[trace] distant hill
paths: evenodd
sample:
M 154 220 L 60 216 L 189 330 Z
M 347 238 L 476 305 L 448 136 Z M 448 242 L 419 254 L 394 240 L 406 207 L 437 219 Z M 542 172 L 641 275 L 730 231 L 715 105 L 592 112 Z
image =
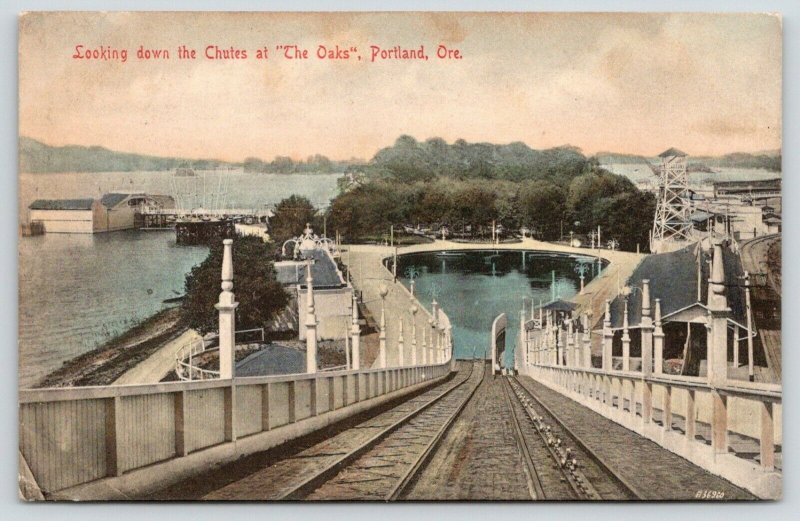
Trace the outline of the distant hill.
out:
M 782 171 L 782 157 L 779 150 L 776 155 L 762 154 L 753 154 L 736 152 L 717 157 L 700 157 L 694 158 L 696 161 L 701 162 L 713 169 L 718 167 L 737 168 L 755 168 L 778 172 Z
M 782 158 L 780 150 L 770 150 L 754 153 L 735 152 L 719 156 L 688 156 L 688 170 L 695 172 L 713 172 L 713 168 L 747 168 L 764 169 L 770 171 L 780 172 Z M 657 163 L 658 159 L 654 157 L 646 157 L 637 155 L 608 152 L 598 152 L 595 157 L 600 164 L 626 164 Z
M 654 161 L 653 158 L 647 158 L 640 155 L 624 154 L 609 152 L 598 152 L 594 156 L 600 164 L 640 164 Z
M 180 167 L 187 167 L 197 169 L 212 169 L 240 165 L 214 160 L 201 160 L 152 156 L 118 152 L 97 146 L 88 147 L 73 145 L 59 147 L 51 146 L 27 137 L 19 137 L 19 167 L 21 172 L 31 173 L 60 172 L 100 172 L 123 171 L 146 171 L 169 170 Z

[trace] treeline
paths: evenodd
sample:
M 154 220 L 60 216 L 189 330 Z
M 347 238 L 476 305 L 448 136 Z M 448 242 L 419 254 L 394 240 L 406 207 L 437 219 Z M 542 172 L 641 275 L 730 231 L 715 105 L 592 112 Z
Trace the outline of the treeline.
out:
M 97 146 L 88 147 L 73 145 L 59 147 L 51 146 L 27 137 L 19 137 L 19 166 L 21 172 L 30 173 L 85 172 L 108 172 L 153 171 L 169 170 L 180 167 L 186 167 L 201 170 L 218 169 L 235 165 L 215 160 L 195 160 L 161 157 L 118 152 Z
M 447 225 L 452 232 L 473 231 L 489 228 L 493 219 L 511 231 L 527 226 L 541 240 L 556 240 L 569 233 L 586 234 L 601 225 L 605 237 L 617 239 L 623 249 L 646 248 L 655 208 L 655 198 L 650 194 L 641 192 L 627 179 L 599 168 L 595 160 L 587 158 L 577 149 L 570 147 L 536 151 L 521 143 L 508 145 L 470 144 L 460 140 L 451 145 L 437 138 L 420 143 L 403 135 L 392 148 L 381 150 L 365 168 L 359 182 L 352 185 L 333 200 L 329 212 L 328 229 L 336 229 L 350 240 L 383 234 L 392 225 L 406 224 L 432 226 Z
M 556 183 L 584 172 L 590 166 L 590 161 L 576 148 L 567 146 L 544 150 L 535 150 L 520 142 L 503 145 L 484 143 L 469 143 L 460 139 L 451 144 L 440 138 L 431 138 L 421 143 L 410 136 L 404 135 L 397 139 L 392 147 L 381 149 L 362 170 L 370 179 L 389 179 L 402 182 L 424 181 L 444 177 L 462 180 L 479 179 L 506 180 L 516 182 L 533 179 L 549 180 Z
M 345 161 L 333 161 L 323 155 L 315 154 L 317 155 L 310 156 L 305 160 L 296 161 L 289 157 L 285 156 L 276 156 L 272 161 L 266 162 L 258 158 L 249 157 L 243 162 L 244 171 L 254 173 L 278 173 L 282 174 L 299 173 L 338 173 L 345 172 L 350 166 L 362 162 L 356 159 Z

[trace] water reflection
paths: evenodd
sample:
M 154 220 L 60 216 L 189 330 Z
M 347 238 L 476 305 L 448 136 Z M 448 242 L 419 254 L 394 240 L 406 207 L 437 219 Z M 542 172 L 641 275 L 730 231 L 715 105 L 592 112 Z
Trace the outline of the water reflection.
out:
M 580 275 L 574 267 L 585 262 L 589 267 L 584 274 L 586 285 L 599 274 L 602 266 L 595 258 L 545 252 L 489 250 L 483 251 L 408 254 L 398 257 L 398 278 L 408 287 L 412 273 L 417 297 L 428 309 L 435 297 L 452 321 L 456 356 L 460 358 L 470 357 L 474 354 L 487 358 L 490 341 L 490 332 L 493 319 L 502 312 L 508 313 L 509 325 L 507 335 L 506 364 L 513 362 L 513 349 L 518 329 L 520 312 L 525 305 L 526 315 L 530 314 L 531 308 L 556 299 L 569 299 L 580 290 Z

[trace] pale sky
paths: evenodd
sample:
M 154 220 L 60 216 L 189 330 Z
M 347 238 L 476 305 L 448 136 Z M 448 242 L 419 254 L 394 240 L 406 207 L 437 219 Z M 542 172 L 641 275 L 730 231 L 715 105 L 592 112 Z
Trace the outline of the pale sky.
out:
M 673 146 L 695 155 L 774 149 L 781 147 L 781 21 L 776 16 L 737 14 L 425 14 L 93 13 L 32 13 L 21 17 L 19 38 L 20 134 L 52 144 L 100 145 L 115 150 L 157 155 L 240 161 L 249 156 L 270 159 L 279 154 L 301 159 L 316 152 L 335 159 L 368 158 L 404 133 L 422 140 L 431 137 L 498 143 L 521 141 L 536 149 L 571 144 L 588 153 L 607 151 L 652 155 Z M 416 48 L 423 44 L 430 60 L 369 62 L 370 46 Z M 90 61 L 72 59 L 76 46 L 128 49 L 128 61 Z M 362 60 L 322 61 L 315 57 L 318 45 L 357 47 Z M 248 60 L 212 61 L 202 57 L 206 45 L 247 49 Z M 307 47 L 312 58 L 302 61 L 279 60 L 274 46 L 286 43 Z M 170 61 L 139 61 L 134 54 L 139 45 L 170 50 Z M 438 60 L 434 54 L 439 43 L 461 51 L 462 60 Z M 197 48 L 197 60 L 177 60 L 178 45 Z M 255 60 L 256 49 L 269 46 L 269 60 Z

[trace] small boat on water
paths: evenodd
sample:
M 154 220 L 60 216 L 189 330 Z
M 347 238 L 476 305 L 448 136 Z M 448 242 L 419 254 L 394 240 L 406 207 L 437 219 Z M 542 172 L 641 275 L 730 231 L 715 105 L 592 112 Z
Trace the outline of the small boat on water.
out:
M 435 254 L 438 257 L 461 257 L 465 256 L 465 252 L 447 251 L 440 251 Z

